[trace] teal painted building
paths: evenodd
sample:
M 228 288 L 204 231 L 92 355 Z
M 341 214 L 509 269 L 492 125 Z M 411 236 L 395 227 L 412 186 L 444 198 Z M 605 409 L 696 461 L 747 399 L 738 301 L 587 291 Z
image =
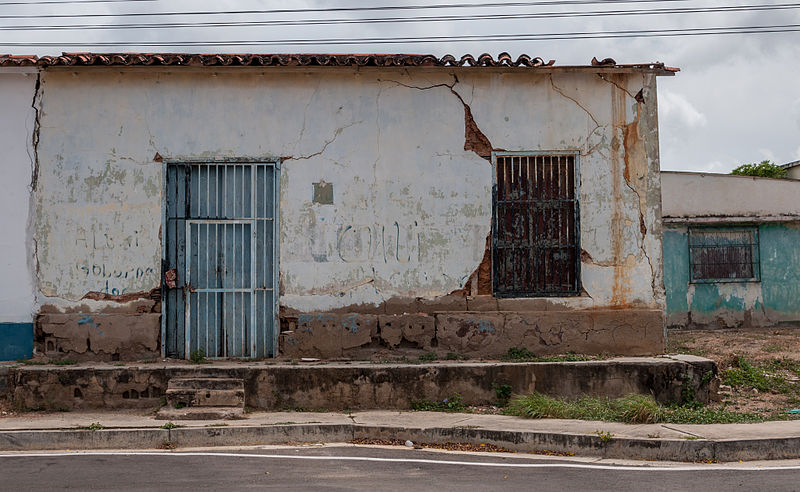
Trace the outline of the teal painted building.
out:
M 692 173 L 662 172 L 664 278 L 666 294 L 666 316 L 668 328 L 719 328 L 800 325 L 800 181 Z

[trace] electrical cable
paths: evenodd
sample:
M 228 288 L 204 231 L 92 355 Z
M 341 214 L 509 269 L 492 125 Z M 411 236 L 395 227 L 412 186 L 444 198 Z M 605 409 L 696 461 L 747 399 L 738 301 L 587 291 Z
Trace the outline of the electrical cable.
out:
M 213 41 L 106 41 L 71 43 L 67 42 L 0 42 L 0 46 L 21 46 L 34 47 L 65 46 L 80 47 L 103 46 L 225 46 L 292 45 L 332 45 L 426 43 L 459 42 L 531 41 L 646 37 L 670 37 L 710 35 L 778 33 L 800 31 L 800 23 L 787 25 L 757 26 L 738 26 L 672 29 L 604 31 L 552 33 L 440 36 L 384 38 L 339 38 L 305 39 L 243 40 Z
M 719 13 L 786 10 L 800 8 L 800 3 L 774 5 L 766 4 L 735 6 L 701 7 L 658 9 L 613 10 L 581 12 L 580 11 L 513 14 L 487 14 L 456 16 L 394 17 L 349 19 L 345 18 L 331 19 L 304 19 L 252 21 L 227 21 L 183 23 L 125 24 L 101 24 L 33 25 L 0 26 L 0 30 L 15 31 L 70 30 L 74 29 L 89 30 L 157 29 L 188 28 L 278 26 L 358 24 L 381 23 L 408 23 L 495 20 L 509 20 L 555 18 L 597 17 L 643 15 L 664 15 L 694 13 Z

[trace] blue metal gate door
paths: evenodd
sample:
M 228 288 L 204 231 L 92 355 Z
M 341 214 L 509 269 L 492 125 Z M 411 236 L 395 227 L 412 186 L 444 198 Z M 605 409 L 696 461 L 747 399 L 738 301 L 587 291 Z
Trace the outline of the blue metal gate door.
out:
M 200 349 L 210 358 L 233 357 L 248 357 L 251 353 L 249 347 L 256 337 L 252 331 L 255 327 L 253 276 L 253 262 L 255 242 L 252 237 L 255 230 L 251 221 L 228 220 L 224 221 L 187 221 L 187 262 L 188 302 L 185 309 L 186 324 L 190 329 L 186 331 L 186 345 L 188 354 Z
M 208 358 L 249 357 L 265 357 L 275 355 L 277 331 L 277 242 L 277 163 L 212 162 L 177 162 L 167 164 L 165 176 L 167 201 L 164 229 L 164 269 L 167 274 L 165 279 L 163 333 L 165 355 L 188 358 L 199 350 Z

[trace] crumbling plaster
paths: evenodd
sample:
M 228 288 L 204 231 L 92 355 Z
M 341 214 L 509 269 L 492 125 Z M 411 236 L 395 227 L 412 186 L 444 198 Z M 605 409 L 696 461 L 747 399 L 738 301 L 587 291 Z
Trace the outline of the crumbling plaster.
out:
M 580 150 L 582 275 L 585 296 L 553 300 L 575 308 L 633 305 L 655 307 L 664 305 L 660 263 L 660 215 L 655 76 L 647 74 L 596 75 L 584 73 L 533 74 L 522 71 L 366 69 L 281 70 L 49 70 L 42 73 L 38 181 L 35 199 L 40 302 L 68 308 L 83 304 L 101 311 L 109 300 L 81 300 L 89 291 L 117 295 L 154 289 L 160 285 L 161 163 L 152 160 L 156 153 L 168 159 L 281 158 L 281 304 L 301 311 L 322 311 L 350 305 L 375 304 L 395 297 L 435 297 L 460 289 L 482 261 L 491 219 L 491 163 L 481 151 L 465 150 L 465 118 L 468 114 L 494 150 Z M 312 183 L 324 181 L 334 185 L 333 205 L 312 204 Z

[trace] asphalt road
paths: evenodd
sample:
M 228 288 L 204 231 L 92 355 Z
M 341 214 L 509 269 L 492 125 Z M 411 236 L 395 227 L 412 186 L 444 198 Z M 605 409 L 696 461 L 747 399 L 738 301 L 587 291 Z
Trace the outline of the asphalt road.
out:
M 670 490 L 730 491 L 735 490 L 800 490 L 800 461 L 765 466 L 704 464 L 693 464 L 664 466 L 645 463 L 614 465 L 583 460 L 559 459 L 515 455 L 462 453 L 445 453 L 427 450 L 341 446 L 312 447 L 252 448 L 228 450 L 141 452 L 0 453 L 0 489 L 17 491 L 38 490 L 168 490 L 173 491 L 273 489 L 288 490 L 538 490 Z

